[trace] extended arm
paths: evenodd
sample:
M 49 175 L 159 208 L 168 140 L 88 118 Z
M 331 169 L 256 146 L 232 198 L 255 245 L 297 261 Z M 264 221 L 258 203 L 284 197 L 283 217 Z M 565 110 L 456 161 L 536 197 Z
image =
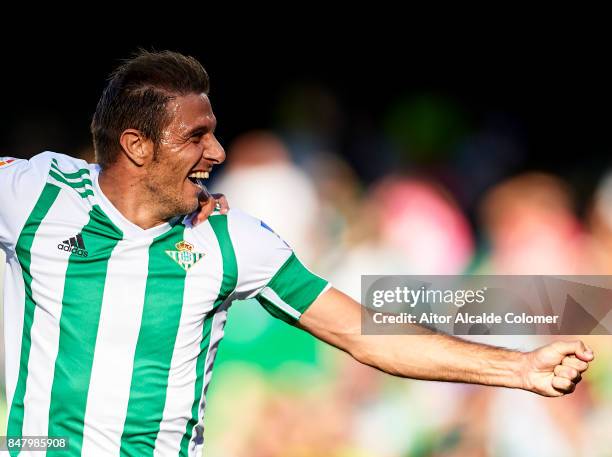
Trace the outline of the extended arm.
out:
M 301 327 L 315 336 L 351 354 L 356 360 L 396 376 L 428 380 L 463 382 L 523 389 L 547 396 L 560 396 L 572 392 L 594 355 L 581 341 L 565 342 L 559 341 L 530 352 L 524 353 L 466 341 L 452 336 L 437 334 L 419 326 L 420 334 L 412 335 L 361 335 L 361 305 L 338 290 L 332 288 L 319 297 L 301 317 L 298 323 Z

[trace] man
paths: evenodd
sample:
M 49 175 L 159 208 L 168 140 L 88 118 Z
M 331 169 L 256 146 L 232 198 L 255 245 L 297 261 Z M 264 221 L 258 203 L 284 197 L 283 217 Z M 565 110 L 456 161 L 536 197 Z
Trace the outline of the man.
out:
M 211 214 L 207 221 L 194 227 L 188 215 L 197 210 L 204 180 L 226 157 L 214 134 L 216 122 L 208 97 L 208 77 L 199 63 L 192 58 L 170 52 L 142 52 L 115 70 L 98 104 L 91 124 L 98 166 L 48 151 L 28 160 L 3 160 L 0 164 L 0 242 L 7 253 L 8 274 L 5 289 L 7 399 L 9 404 L 8 436 L 69 437 L 69 449 L 59 456 L 195 456 L 201 449 L 207 388 L 231 301 L 254 297 L 272 314 L 351 354 L 357 360 L 398 376 L 521 388 L 550 397 L 571 393 L 594 355 L 580 342 L 558 342 L 527 354 L 471 343 L 444 335 L 392 336 L 365 336 L 360 333 L 360 305 L 305 269 L 288 246 L 262 222 L 236 210 Z

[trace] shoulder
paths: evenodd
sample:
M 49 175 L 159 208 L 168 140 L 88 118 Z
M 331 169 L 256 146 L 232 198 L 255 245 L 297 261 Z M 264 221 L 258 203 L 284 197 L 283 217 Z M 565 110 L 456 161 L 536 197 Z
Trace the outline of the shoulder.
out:
M 33 214 L 44 193 L 46 185 L 53 181 L 52 176 L 54 164 L 61 161 L 65 163 L 72 162 L 76 160 L 50 151 L 47 151 L 36 155 L 29 159 L 5 158 L 0 158 L 0 233 L 0 241 L 9 246 L 14 246 L 22 229 L 29 216 Z
M 253 216 L 239 209 L 231 208 L 225 215 L 216 210 L 208 217 L 208 221 L 211 225 L 216 226 L 222 224 L 235 229 L 251 230 L 260 226 L 261 221 Z M 194 213 L 193 213 L 185 217 L 185 221 L 189 221 Z M 196 229 L 203 225 L 199 225 Z
M 227 213 L 228 224 L 233 225 L 247 229 L 252 229 L 258 227 L 261 223 L 261 221 L 255 217 L 247 213 L 240 209 L 232 208 Z M 212 217 L 213 217 L 217 214 L 215 212 Z
M 14 172 L 18 170 L 31 169 L 34 171 L 39 170 L 41 171 L 49 168 L 51 161 L 52 154 L 56 154 L 49 151 L 45 151 L 34 156 L 29 159 L 24 159 L 6 156 L 0 156 L 0 170 L 10 170 Z
M 264 222 L 258 218 L 238 209 L 230 209 L 227 220 L 228 232 L 236 248 L 244 253 L 258 257 L 262 255 L 266 256 L 270 253 L 278 251 L 290 251 L 291 249 L 287 243 Z
M 67 155 L 50 151 L 45 151 L 27 159 L 23 159 L 11 157 L 6 157 L 0 156 L 0 169 L 28 169 L 35 173 L 37 172 L 47 174 L 52 165 L 61 166 L 73 170 L 93 167 L 84 161 Z
M 263 249 L 267 248 L 272 244 L 280 244 L 287 246 L 285 242 L 264 222 L 256 217 L 240 209 L 232 208 L 226 214 L 222 214 L 216 211 L 208 217 L 208 224 L 201 224 L 193 228 L 196 232 L 206 230 L 204 227 L 209 225 L 218 236 L 221 234 L 227 234 L 232 241 L 234 246 L 248 244 L 250 249 Z M 186 216 L 185 223 L 190 227 L 190 216 Z
M 45 151 L 28 160 L 18 159 L 13 159 L 6 165 L 8 173 L 7 179 L 3 180 L 5 185 L 2 187 L 11 186 L 15 192 L 19 191 L 20 199 L 31 190 L 35 190 L 32 194 L 33 198 L 40 194 L 47 184 L 51 184 L 78 195 L 85 199 L 94 195 L 92 178 L 98 171 L 97 165 L 90 165 L 86 161 L 63 154 L 50 151 Z
M 258 227 L 260 221 L 252 216 L 238 209 L 232 208 L 226 214 L 222 214 L 218 211 L 215 211 L 208 217 L 207 224 L 200 224 L 193 228 L 197 231 L 204 231 L 206 226 L 210 226 L 217 235 L 222 234 L 226 234 L 232 238 L 244 236 Z M 192 214 L 185 218 L 184 222 L 190 227 Z
M 250 237 L 259 237 L 268 238 L 268 237 L 280 239 L 279 235 L 269 226 L 265 222 L 258 218 L 239 209 L 230 209 L 227 215 L 228 219 L 228 225 L 230 233 L 241 234 Z
M 49 174 L 52 158 L 55 153 L 47 151 L 36 155 L 28 159 L 23 159 L 8 157 L 0 157 L 0 184 L 5 193 L 9 191 L 9 187 L 15 193 L 21 193 L 20 190 L 26 193 L 30 191 L 34 188 L 42 188 Z
M 53 152 L 46 152 L 46 159 L 50 164 L 51 168 L 59 170 L 68 173 L 85 172 L 89 173 L 98 169 L 97 165 L 93 164 L 90 164 L 84 160 L 75 158 L 67 155 Z

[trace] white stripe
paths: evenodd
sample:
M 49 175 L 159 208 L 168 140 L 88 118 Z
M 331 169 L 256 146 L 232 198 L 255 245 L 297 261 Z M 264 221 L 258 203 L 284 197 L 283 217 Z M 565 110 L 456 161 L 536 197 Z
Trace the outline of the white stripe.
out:
M 122 240 L 115 247 L 109 260 L 97 335 L 84 422 L 82 456 L 119 456 L 121 439 L 127 411 L 133 367 L 133 363 L 141 322 L 148 272 L 148 251 L 153 238 L 136 241 L 132 240 Z
M 32 298 L 36 304 L 31 332 L 31 346 L 28 364 L 28 373 L 24 403 L 23 435 L 43 436 L 47 434 L 51 393 L 56 359 L 59 347 L 60 321 L 66 272 L 69 264 L 70 252 L 59 250 L 58 245 L 64 240 L 79 233 L 89 220 L 88 213 L 83 211 L 81 206 L 66 191 L 60 191 L 56 200 L 41 223 L 33 241 L 31 252 Z M 73 214 L 72 225 L 56 223 L 65 219 L 66 214 Z
M 7 268 L 4 279 L 4 329 L 5 351 L 6 394 L 7 404 L 9 408 L 12 403 L 14 392 L 16 387 L 19 369 L 20 359 L 21 342 L 23 329 L 24 313 L 25 288 L 22 270 L 16 255 L 8 257 Z
M 278 308 L 285 312 L 287 314 L 297 319 L 301 318 L 301 313 L 297 310 L 291 307 L 291 306 L 281 299 L 275 291 L 269 287 L 266 287 L 259 293 Z
M 185 279 L 184 300 L 179 327 L 172 357 L 163 416 L 156 439 L 154 457 L 178 456 L 181 442 L 186 430 L 196 395 L 195 391 L 197 360 L 203 335 L 203 326 L 205 317 L 212 307 L 220 289 L 223 278 L 223 267 L 220 248 L 210 224 L 202 224 L 196 233 L 188 227 L 184 233 L 184 240 L 194 245 L 194 251 L 204 253 L 204 257 L 188 270 Z M 203 302 L 207 302 L 208 308 L 203 307 Z
M 214 313 L 211 329 L 209 345 L 204 365 L 204 380 L 198 413 L 198 422 L 193 428 L 191 432 L 191 437 L 189 445 L 189 457 L 197 457 L 201 455 L 203 446 L 202 440 L 204 432 L 204 415 L 206 407 L 206 395 L 211 378 L 217 351 L 219 344 L 223 337 L 225 324 L 227 319 L 227 311 L 233 300 L 233 294 L 229 294 L 231 295 L 220 305 L 218 310 Z M 198 444 L 196 438 L 200 441 Z

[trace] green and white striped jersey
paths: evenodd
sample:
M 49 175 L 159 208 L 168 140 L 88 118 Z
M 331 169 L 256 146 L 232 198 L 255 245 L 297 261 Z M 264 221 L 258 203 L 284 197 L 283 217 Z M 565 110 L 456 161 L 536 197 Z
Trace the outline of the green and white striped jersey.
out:
M 127 220 L 103 195 L 97 183 L 99 167 L 58 153 L 44 152 L 27 161 L 0 159 L 0 244 L 8 256 L 4 296 L 7 400 L 10 405 L 7 436 L 69 436 L 70 450 L 56 455 L 95 457 L 100 456 L 193 456 L 201 454 L 206 393 L 230 305 L 233 300 L 255 297 L 270 313 L 291 323 L 330 285 L 304 268 L 287 245 L 262 222 L 234 209 L 226 215 L 212 214 L 207 221 L 194 228 L 185 216 L 145 231 Z

